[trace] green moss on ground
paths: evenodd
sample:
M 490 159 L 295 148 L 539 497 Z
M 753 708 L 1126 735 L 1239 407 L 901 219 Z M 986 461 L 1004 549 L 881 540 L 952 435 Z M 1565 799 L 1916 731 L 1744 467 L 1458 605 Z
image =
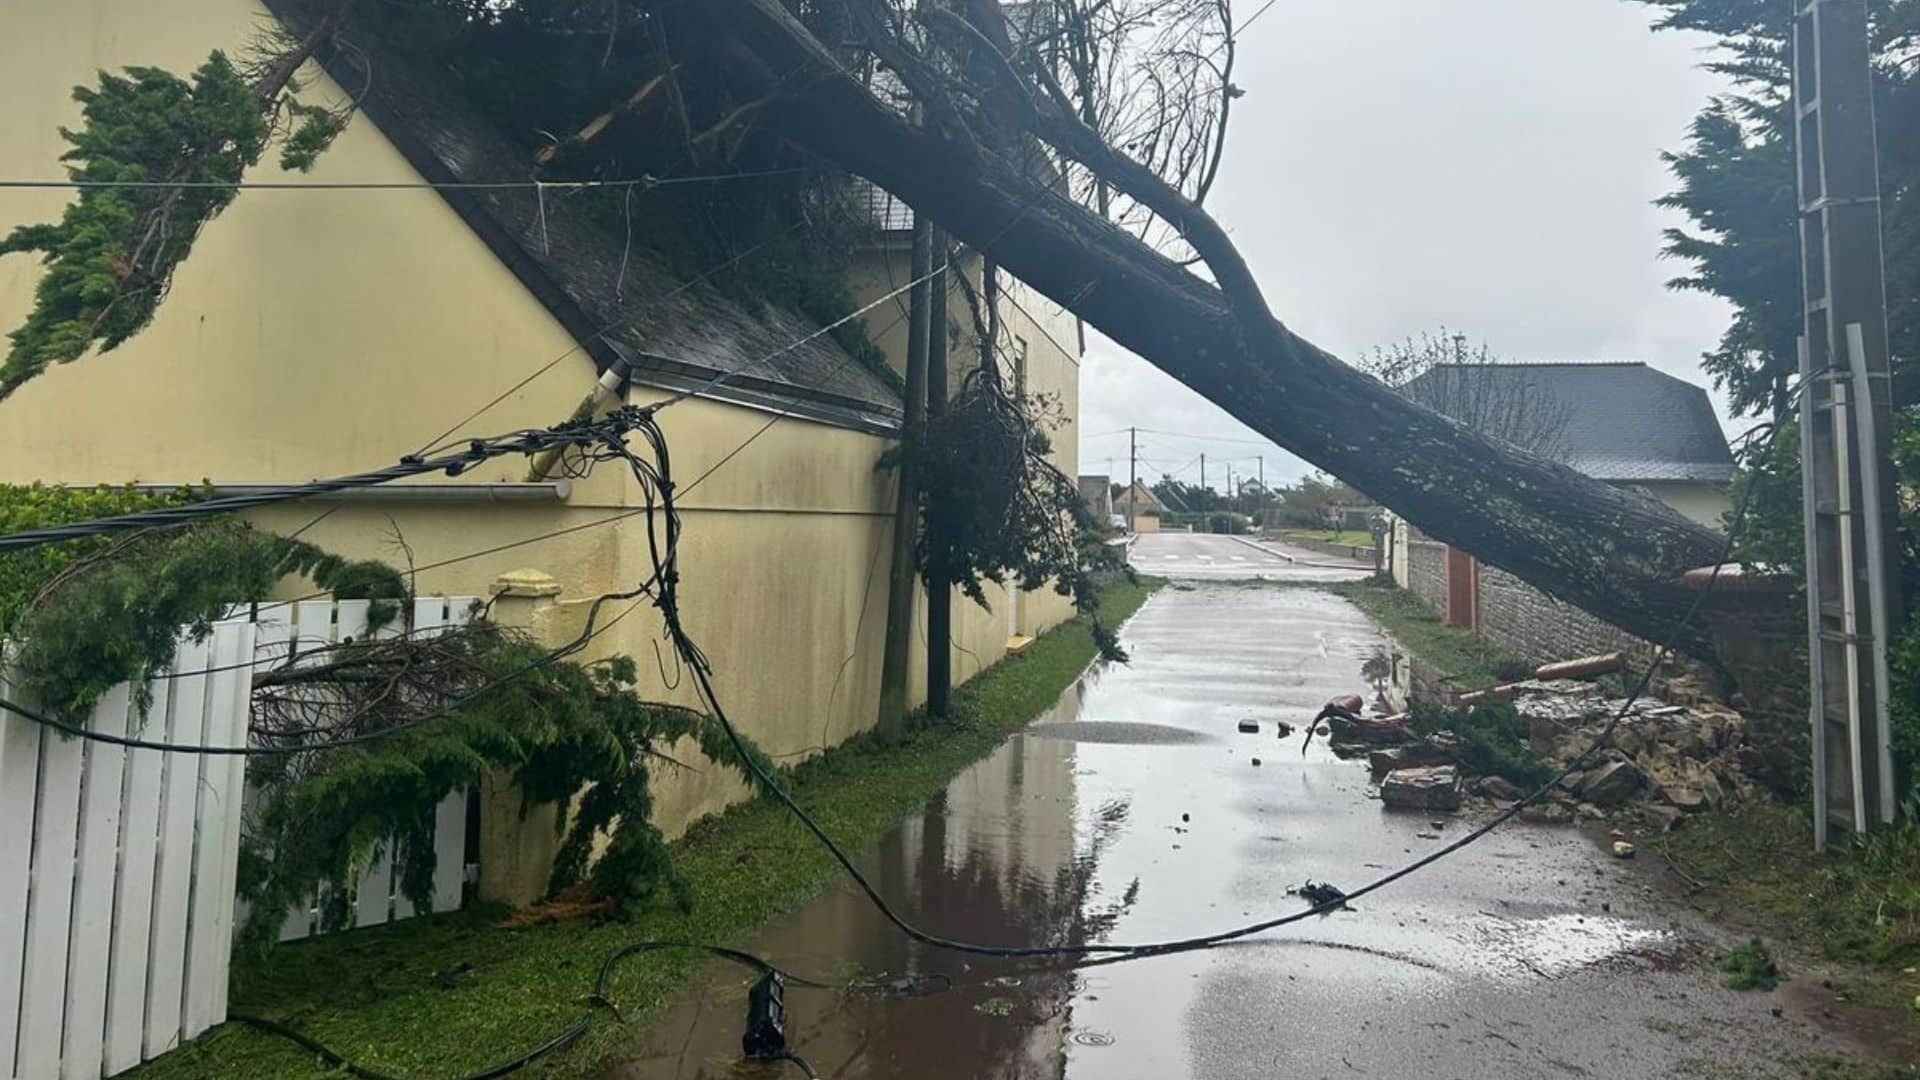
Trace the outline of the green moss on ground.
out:
M 700 823 L 673 845 L 674 856 L 698 895 L 691 913 L 660 907 L 628 920 L 582 920 L 515 930 L 495 927 L 499 911 L 471 911 L 287 946 L 237 972 L 231 1010 L 262 1015 L 290 1024 L 370 1069 L 402 1076 L 451 1076 L 496 1063 L 538 1044 L 579 1020 L 601 958 L 622 944 L 642 939 L 733 942 L 814 897 L 839 874 L 831 859 L 778 804 L 762 799 Z M 1076 619 L 1043 635 L 1022 655 L 1001 662 L 955 691 L 957 725 L 918 727 L 899 746 L 858 739 L 797 768 L 789 780 L 791 792 L 839 842 L 854 852 L 870 844 L 944 788 L 952 777 L 1048 708 L 1096 656 L 1087 621 Z M 594 1076 L 635 1048 L 652 1018 L 701 972 L 705 959 L 687 952 L 659 952 L 634 956 L 620 968 L 609 989 L 628 1021 L 615 1024 L 602 1009 L 589 1035 L 538 1070 L 543 1076 Z M 230 1023 L 131 1074 L 151 1080 L 208 1076 L 301 1077 L 331 1074 L 319 1061 L 288 1043 Z M 1115 626 L 1135 612 L 1160 582 L 1113 585 L 1103 593 L 1102 617 Z
M 1741 991 L 1773 989 L 1780 981 L 1781 973 L 1770 952 L 1760 938 L 1754 937 L 1722 954 L 1716 962 L 1723 975 L 1722 982 L 1728 988 Z
M 1358 582 L 1337 583 L 1323 587 L 1353 602 L 1385 629 L 1401 646 L 1435 668 L 1459 691 L 1481 689 L 1530 674 L 1531 666 L 1505 653 L 1473 631 L 1448 625 L 1407 592 L 1381 576 Z
M 1828 1059 L 1807 1062 L 1807 1076 L 1812 1080 L 1920 1080 L 1920 1067 Z

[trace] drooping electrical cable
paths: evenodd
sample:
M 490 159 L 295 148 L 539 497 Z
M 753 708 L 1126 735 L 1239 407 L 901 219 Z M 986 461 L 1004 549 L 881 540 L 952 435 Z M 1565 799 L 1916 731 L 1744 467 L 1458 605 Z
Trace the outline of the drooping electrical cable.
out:
M 545 180 L 535 179 L 488 181 L 263 181 L 259 180 L 211 181 L 32 179 L 0 180 L 0 189 L 191 189 L 305 191 L 483 190 L 520 190 L 652 189 L 661 187 L 723 182 L 798 174 L 806 170 L 796 167 L 785 168 L 716 174 L 660 177 L 651 176 L 598 180 Z
M 392 481 L 435 472 L 456 476 L 490 459 L 517 454 L 533 456 L 544 451 L 592 445 L 606 438 L 609 422 L 589 419 L 566 422 L 551 428 L 522 430 L 469 442 L 464 450 L 429 457 L 411 456 L 382 469 L 263 491 L 212 498 L 177 505 L 0 535 L 0 554 L 53 543 L 139 529 L 181 524 L 238 511 L 384 484 Z M 612 423 L 616 426 L 626 422 L 624 413 L 614 413 Z
M 213 757 L 254 757 L 298 755 L 365 745 L 387 740 L 448 716 L 496 690 L 546 666 L 581 652 L 593 639 L 626 616 L 626 612 L 602 626 L 598 619 L 604 605 L 646 596 L 658 587 L 658 578 L 649 578 L 630 590 L 604 594 L 593 600 L 580 633 L 573 639 L 500 676 L 452 698 L 423 715 L 371 731 L 321 740 L 274 745 L 222 745 L 180 744 L 100 732 L 1 697 L 0 709 L 67 735 L 129 749 Z M 535 453 L 554 446 L 583 449 L 589 463 L 614 459 L 633 460 L 624 450 L 624 438 L 645 411 L 625 407 L 600 420 L 576 421 L 545 432 L 524 432 L 490 441 L 476 441 L 465 453 L 449 457 L 471 462 L 514 452 Z M 76 523 L 83 536 L 128 527 L 126 519 L 145 519 L 145 513 Z M 382 472 L 315 485 L 335 489 L 379 483 Z M 181 520 L 227 512 L 227 508 L 207 509 L 220 499 L 168 509 L 195 512 Z M 55 542 L 27 532 L 0 538 L 0 550 L 16 538 L 31 538 L 34 544 Z M 32 546 L 22 539 L 18 546 Z

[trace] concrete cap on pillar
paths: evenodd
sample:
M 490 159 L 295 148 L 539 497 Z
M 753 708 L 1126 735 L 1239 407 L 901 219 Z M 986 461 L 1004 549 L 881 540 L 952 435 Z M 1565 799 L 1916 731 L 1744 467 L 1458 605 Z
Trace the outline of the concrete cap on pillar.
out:
M 516 597 L 533 598 L 557 596 L 563 591 L 560 583 L 550 575 L 536 569 L 524 568 L 507 572 L 499 576 L 490 587 L 491 594 L 496 597 Z

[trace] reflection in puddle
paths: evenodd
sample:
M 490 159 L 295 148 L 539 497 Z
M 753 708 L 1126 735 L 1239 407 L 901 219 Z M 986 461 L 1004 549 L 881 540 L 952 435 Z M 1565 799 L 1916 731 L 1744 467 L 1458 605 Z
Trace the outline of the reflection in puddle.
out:
M 1390 639 L 1385 639 L 1362 664 L 1361 675 L 1373 693 L 1373 704 L 1378 711 L 1388 714 L 1403 712 L 1408 709 L 1413 698 L 1442 696 L 1449 690 L 1447 674 L 1432 664 L 1406 651 Z
M 1214 736 L 1184 728 L 1159 724 L 1084 720 L 1075 722 L 1050 722 L 1033 725 L 1024 731 L 1022 737 L 1063 739 L 1073 741 L 1133 745 L 1161 745 L 1205 743 L 1218 741 Z
M 1076 743 L 1070 739 L 1020 737 L 962 774 L 918 816 L 897 828 L 861 860 L 864 873 L 916 924 L 965 940 L 1007 944 L 1079 944 L 1107 933 L 1134 900 L 1137 884 L 1112 901 L 1096 897 L 1093 882 L 1101 857 L 1129 816 L 1128 799 L 1106 799 L 1082 818 L 1076 798 Z M 879 920 L 852 886 L 839 884 L 827 895 L 745 946 L 796 971 L 885 980 L 910 978 L 952 988 L 918 998 L 848 995 L 789 988 L 787 1034 L 824 1075 L 853 1077 L 960 1076 L 1023 1078 L 1064 1075 L 1075 977 L 1070 971 L 1008 973 L 1013 965 L 924 949 Z M 612 1074 L 619 1077 L 746 1078 L 780 1074 L 739 1059 L 744 985 L 730 977 L 684 1003 L 660 1027 L 648 1053 Z M 1073 724 L 1084 696 L 1077 686 L 1041 722 L 1056 726 Z

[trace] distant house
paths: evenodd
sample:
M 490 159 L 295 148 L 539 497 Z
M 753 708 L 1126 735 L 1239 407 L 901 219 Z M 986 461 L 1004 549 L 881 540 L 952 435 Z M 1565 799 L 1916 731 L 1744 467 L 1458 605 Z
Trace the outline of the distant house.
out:
M 1701 524 L 1719 528 L 1729 506 L 1728 491 L 1736 466 L 1706 390 L 1637 362 L 1439 365 L 1403 387 L 1404 394 L 1485 430 L 1498 430 L 1498 418 L 1462 416 L 1459 412 L 1521 402 L 1533 412 L 1530 433 L 1537 442 L 1533 449 L 1596 479 L 1642 492 Z M 1472 556 L 1426 536 L 1408 522 L 1392 517 L 1388 566 L 1395 580 L 1454 624 L 1472 628 L 1515 656 L 1541 661 L 1640 646 L 1639 640 L 1582 610 L 1552 599 L 1504 571 L 1481 565 Z
M 1108 522 L 1114 512 L 1111 478 L 1103 474 L 1081 474 L 1078 478 L 1078 488 L 1081 498 L 1097 521 L 1104 523 Z
M 1727 490 L 1735 470 L 1733 458 L 1705 389 L 1637 362 L 1437 365 L 1402 388 L 1405 395 L 1470 424 L 1478 418 L 1460 412 L 1526 408 L 1534 414 L 1533 436 L 1546 444 L 1528 446 L 1595 479 L 1640 489 L 1698 523 L 1718 527 L 1728 507 Z
M 1161 518 L 1169 512 L 1168 506 L 1143 482 L 1135 481 L 1130 489 L 1124 487 L 1114 498 L 1114 512 L 1130 519 L 1135 532 L 1158 532 Z

